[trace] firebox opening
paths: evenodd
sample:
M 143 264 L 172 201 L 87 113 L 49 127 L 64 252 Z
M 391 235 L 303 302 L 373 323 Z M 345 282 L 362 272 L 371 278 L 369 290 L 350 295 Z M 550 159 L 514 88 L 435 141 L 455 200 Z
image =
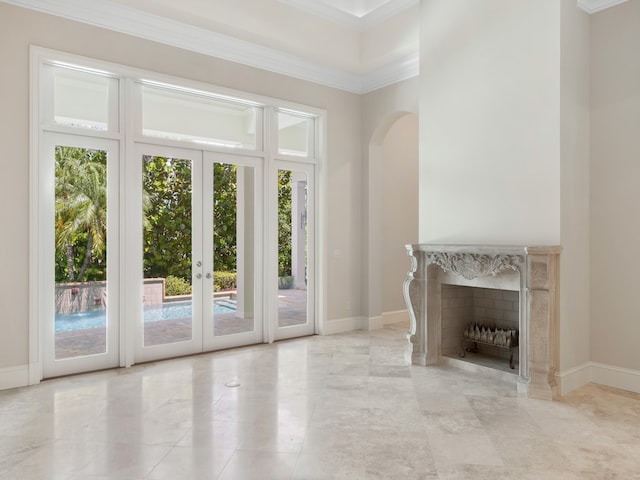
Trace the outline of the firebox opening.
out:
M 442 284 L 442 316 L 441 347 L 443 356 L 453 358 L 517 375 L 519 371 L 519 349 L 516 345 L 519 332 L 519 291 Z

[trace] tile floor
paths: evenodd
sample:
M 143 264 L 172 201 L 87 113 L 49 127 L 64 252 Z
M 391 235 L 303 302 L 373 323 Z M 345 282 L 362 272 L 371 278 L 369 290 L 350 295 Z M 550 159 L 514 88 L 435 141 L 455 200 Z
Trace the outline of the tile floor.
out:
M 393 325 L 381 330 L 300 339 L 46 381 L 37 386 L 0 392 L 0 478 L 21 480 L 256 479 L 628 479 L 640 478 L 640 396 L 591 384 L 553 403 L 516 397 L 513 385 L 501 380 L 489 380 L 452 367 L 410 367 L 404 362 L 406 325 Z M 224 384 L 237 380 L 241 386 L 229 387 Z

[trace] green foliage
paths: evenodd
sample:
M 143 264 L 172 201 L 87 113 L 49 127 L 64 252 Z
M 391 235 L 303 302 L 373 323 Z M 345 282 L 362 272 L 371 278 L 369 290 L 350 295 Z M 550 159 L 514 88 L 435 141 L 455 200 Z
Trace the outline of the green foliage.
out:
M 165 279 L 165 296 L 189 295 L 193 292 L 191 286 L 188 281 L 182 278 L 173 276 L 174 275 L 168 275 Z
M 191 161 L 161 157 L 145 156 L 143 160 L 143 190 L 145 194 L 145 225 L 143 241 L 144 274 L 145 278 L 174 276 L 184 278 L 191 278 L 192 220 L 191 216 L 192 198 Z
M 56 281 L 106 280 L 106 152 L 79 148 L 56 147 Z M 144 209 L 143 270 L 146 278 L 159 277 L 167 280 L 167 291 L 185 292 L 192 274 L 192 170 L 190 161 L 168 157 L 143 156 L 143 209 Z M 216 270 L 214 282 L 217 291 L 236 288 L 236 255 L 237 255 L 236 218 L 237 217 L 237 167 L 231 164 L 214 164 L 214 266 Z M 281 277 L 291 276 L 291 172 L 287 170 L 278 170 L 278 269 Z
M 107 156 L 105 151 L 93 150 L 73 147 L 57 146 L 55 150 L 55 240 L 56 244 L 55 265 L 55 282 L 106 280 L 106 242 L 107 208 L 106 180 L 107 176 Z
M 214 274 L 214 291 L 216 292 L 229 290 L 233 290 L 237 288 L 237 276 L 235 272 L 215 271 Z
M 216 270 L 225 271 L 236 271 L 236 265 L 237 246 L 236 229 L 237 205 L 237 168 L 234 164 L 215 163 L 214 168 L 214 229 L 213 233 L 214 245 L 214 265 Z
M 278 170 L 278 273 L 279 277 L 291 276 L 291 234 L 292 209 L 291 198 L 291 171 L 287 170 Z

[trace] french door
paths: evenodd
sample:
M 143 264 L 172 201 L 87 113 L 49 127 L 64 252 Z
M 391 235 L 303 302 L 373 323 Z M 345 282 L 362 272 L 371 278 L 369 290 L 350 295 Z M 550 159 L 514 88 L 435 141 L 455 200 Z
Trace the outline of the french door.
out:
M 311 334 L 315 332 L 315 217 L 314 165 L 272 159 L 266 184 L 262 158 L 138 143 L 120 171 L 119 141 L 54 133 L 43 133 L 39 174 L 41 240 L 47 261 L 40 264 L 41 320 L 43 336 L 43 377 L 51 377 Z M 265 218 L 268 218 L 270 241 L 265 243 Z
M 119 232 L 118 208 L 119 202 L 119 141 L 47 132 L 41 136 L 38 174 L 39 192 L 39 240 L 42 262 L 38 265 L 40 322 L 42 337 L 42 365 L 44 378 L 119 366 L 120 277 Z
M 136 320 L 131 332 L 135 342 L 133 363 L 261 342 L 263 337 L 262 292 L 262 254 L 263 182 L 262 163 L 257 158 L 146 144 L 136 144 L 135 159 L 127 168 L 131 197 L 128 202 L 127 223 L 132 232 L 128 246 L 131 252 L 131 260 L 128 264 L 127 284 L 133 285 L 128 301 L 129 317 Z
M 273 160 L 270 174 L 270 184 L 272 191 L 277 192 L 272 197 L 269 216 L 272 228 L 271 249 L 269 256 L 271 260 L 271 274 L 268 282 L 269 298 L 269 315 L 274 340 L 316 334 L 315 315 L 315 194 L 314 164 L 310 164 L 280 160 Z

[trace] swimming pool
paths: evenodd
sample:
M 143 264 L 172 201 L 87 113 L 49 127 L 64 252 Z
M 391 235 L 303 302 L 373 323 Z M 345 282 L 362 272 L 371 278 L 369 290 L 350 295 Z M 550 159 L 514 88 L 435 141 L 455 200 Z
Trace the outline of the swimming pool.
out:
M 75 312 L 55 315 L 55 332 L 63 332 L 93 328 L 104 328 L 106 324 L 106 310 L 100 309 L 81 312 Z M 149 306 L 144 308 L 144 322 L 154 322 L 178 319 L 189 318 L 192 316 L 192 305 L 191 301 L 183 301 L 179 302 L 170 302 L 155 306 Z M 214 299 L 213 310 L 214 314 L 230 313 L 235 311 L 235 300 L 226 299 Z

